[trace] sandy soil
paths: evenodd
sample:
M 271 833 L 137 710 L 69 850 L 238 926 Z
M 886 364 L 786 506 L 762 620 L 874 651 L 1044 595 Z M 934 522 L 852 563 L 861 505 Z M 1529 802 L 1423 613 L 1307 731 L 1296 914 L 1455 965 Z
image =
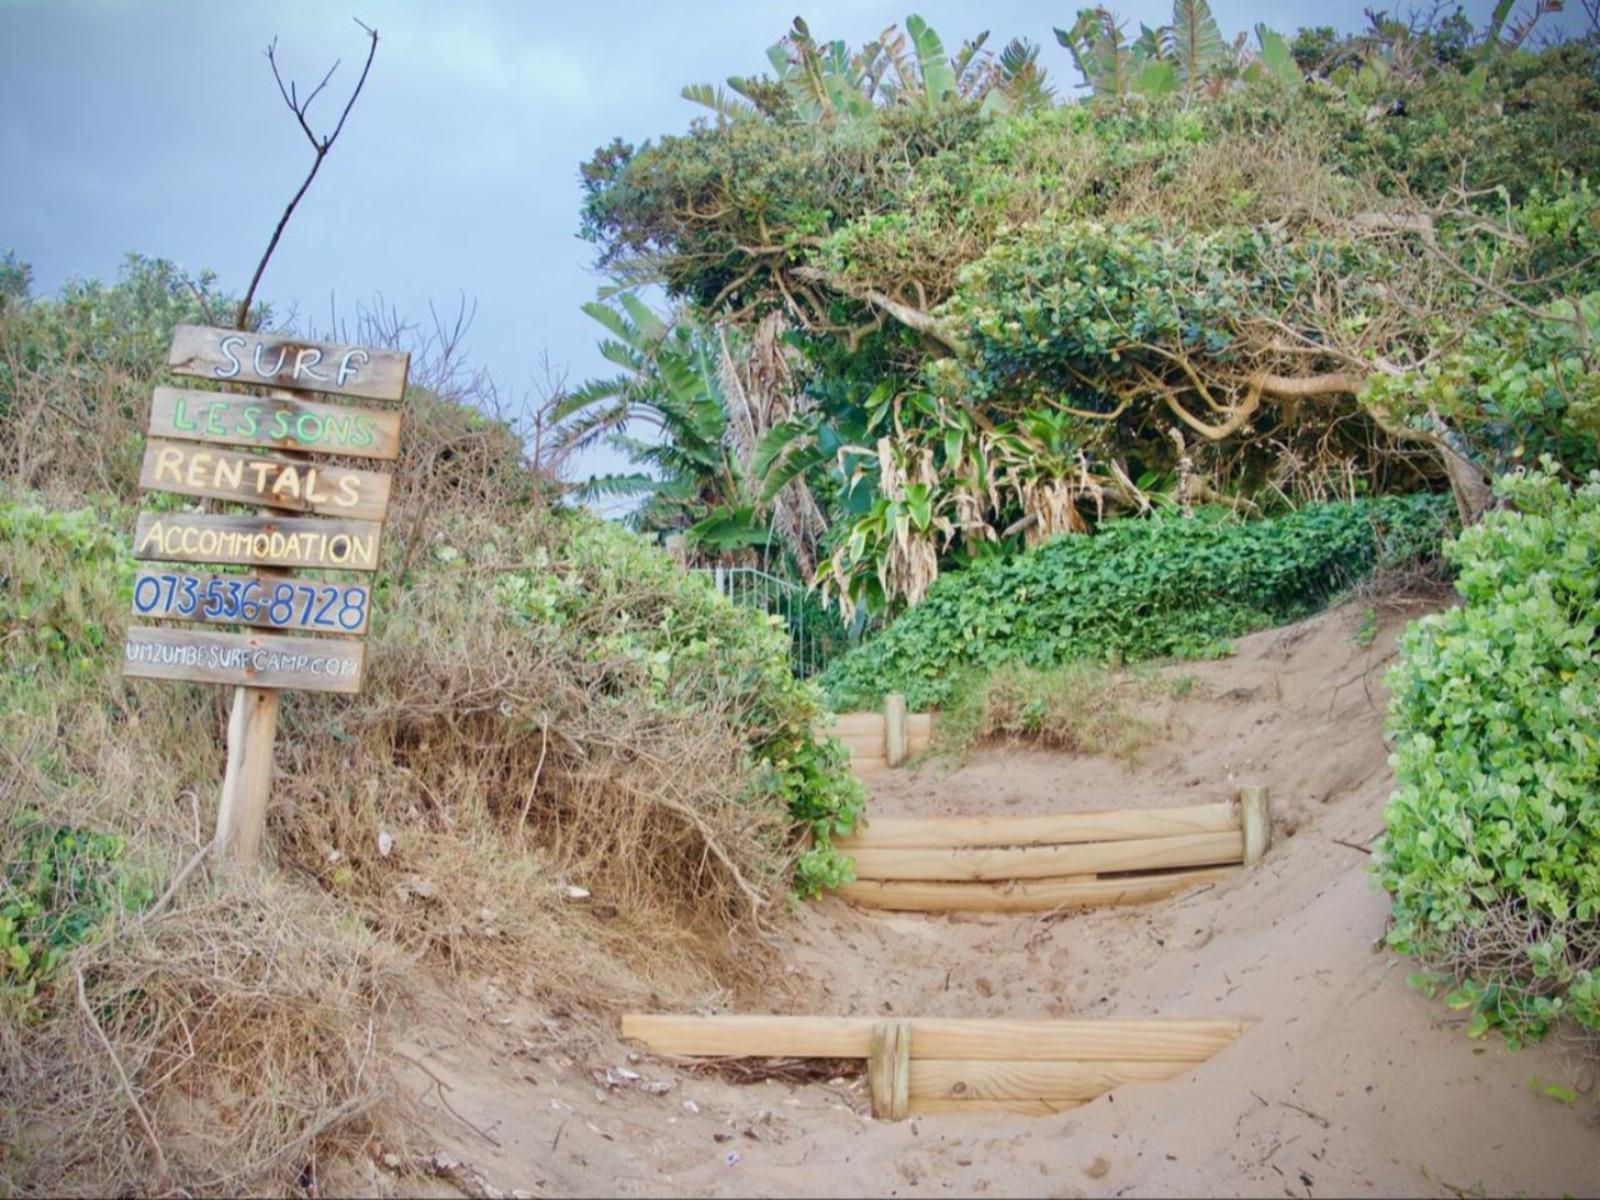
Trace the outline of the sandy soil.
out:
M 1173 1082 L 1128 1086 L 1057 1118 L 929 1116 L 889 1125 L 869 1119 L 863 1082 L 730 1084 L 637 1056 L 612 1036 L 580 1038 L 576 1018 L 532 1011 L 486 986 L 480 1018 L 463 1021 L 454 1002 L 419 1018 L 404 1050 L 423 1121 L 418 1140 L 468 1164 L 488 1190 L 539 1195 L 1113 1196 L 1128 1195 L 1589 1195 L 1600 1193 L 1600 1129 L 1585 1120 L 1595 1109 L 1594 1082 L 1555 1044 L 1511 1053 L 1500 1042 L 1467 1040 L 1454 1015 L 1406 985 L 1409 965 L 1379 948 L 1387 906 L 1366 870 L 1390 782 L 1382 736 L 1382 676 L 1399 622 L 1390 622 L 1367 649 L 1354 639 L 1358 616 L 1348 610 L 1243 640 L 1230 660 L 1171 668 L 1197 681 L 1189 695 L 1149 702 L 1167 734 L 1136 763 L 992 747 L 958 770 L 881 771 L 869 779 L 874 813 L 1030 812 L 1186 803 L 1227 798 L 1239 782 L 1266 783 L 1272 790 L 1275 844 L 1260 866 L 1238 878 L 1161 903 L 1064 916 L 944 917 L 860 912 L 834 900 L 808 906 L 782 930 L 787 972 L 764 1009 L 776 1012 L 974 1016 L 1236 1016 L 1257 1022 L 1232 1048 Z M 387 1193 L 415 1190 L 421 1183 L 365 1163 L 350 1185 Z M 1564 1081 L 1584 1091 L 1576 1110 L 1533 1092 L 1533 1080 Z M 728 1007 L 728 997 L 707 997 L 706 1012 Z

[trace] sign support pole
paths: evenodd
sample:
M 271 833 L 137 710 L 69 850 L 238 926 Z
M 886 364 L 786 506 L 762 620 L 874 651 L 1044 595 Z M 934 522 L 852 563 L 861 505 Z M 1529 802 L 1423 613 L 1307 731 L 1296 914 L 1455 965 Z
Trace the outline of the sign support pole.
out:
M 273 774 L 273 753 L 281 692 L 275 689 L 238 687 L 234 692 L 228 730 L 227 759 L 214 842 L 215 849 L 242 868 L 253 868 L 259 859 Z
M 215 850 L 244 870 L 255 870 L 259 861 L 274 773 L 274 754 L 281 690 L 243 686 L 235 688 L 228 726 L 226 764 L 214 841 Z M 273 398 L 297 402 L 313 398 L 302 390 L 274 390 L 270 394 Z M 289 578 L 292 572 L 273 568 L 262 572 L 265 578 Z M 309 455 L 288 451 L 286 457 L 309 462 Z M 269 508 L 273 514 L 295 515 L 280 508 Z

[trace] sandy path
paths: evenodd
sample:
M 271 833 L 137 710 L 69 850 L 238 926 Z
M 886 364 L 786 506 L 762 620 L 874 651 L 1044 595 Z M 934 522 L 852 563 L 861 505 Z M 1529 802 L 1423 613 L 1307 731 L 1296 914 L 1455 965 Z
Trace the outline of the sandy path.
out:
M 1406 986 L 1409 965 L 1376 948 L 1387 910 L 1359 848 L 1378 834 L 1390 781 L 1381 734 L 1382 677 L 1395 627 L 1364 650 L 1353 641 L 1354 615 L 1341 613 L 1243 640 L 1230 660 L 1175 668 L 1199 681 L 1188 697 L 1152 703 L 1169 734 L 1136 764 L 1010 749 L 987 750 L 958 771 L 882 772 L 870 780 L 874 813 L 1033 812 L 1222 800 L 1241 781 L 1272 787 L 1276 844 L 1261 865 L 1241 878 L 1151 906 L 1075 913 L 1062 919 L 941 917 L 860 912 L 834 900 L 808 906 L 782 932 L 788 971 L 766 1010 L 856 1015 L 1249 1017 L 1258 1023 L 1236 1045 L 1174 1082 L 1126 1087 L 1058 1118 L 933 1116 L 890 1125 L 869 1120 L 862 1083 L 736 1085 L 679 1072 L 606 1038 L 574 1062 L 570 1026 L 488 992 L 479 1021 L 424 1017 L 405 1050 L 448 1086 L 411 1071 L 428 1122 L 422 1138 L 469 1162 L 503 1193 L 662 1195 L 1436 1195 L 1600 1193 L 1600 1130 L 1584 1121 L 1596 1102 L 1590 1090 L 1575 1110 L 1532 1092 L 1534 1078 L 1594 1087 L 1554 1044 L 1513 1053 L 1497 1042 L 1466 1040 L 1452 1014 Z M 364 1185 L 378 1192 L 416 1187 L 373 1169 Z M 642 1075 L 597 1084 L 607 1066 Z M 671 1084 L 657 1095 L 640 1083 Z

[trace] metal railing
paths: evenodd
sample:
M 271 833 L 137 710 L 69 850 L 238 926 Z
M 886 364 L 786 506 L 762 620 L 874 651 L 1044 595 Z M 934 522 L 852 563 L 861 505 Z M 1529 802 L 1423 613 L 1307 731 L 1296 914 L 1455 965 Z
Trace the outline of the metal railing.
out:
M 806 678 L 818 672 L 824 667 L 834 639 L 828 636 L 818 608 L 804 587 L 756 568 L 717 566 L 691 569 L 711 580 L 718 591 L 734 604 L 777 616 L 789 633 L 791 667 L 797 677 Z

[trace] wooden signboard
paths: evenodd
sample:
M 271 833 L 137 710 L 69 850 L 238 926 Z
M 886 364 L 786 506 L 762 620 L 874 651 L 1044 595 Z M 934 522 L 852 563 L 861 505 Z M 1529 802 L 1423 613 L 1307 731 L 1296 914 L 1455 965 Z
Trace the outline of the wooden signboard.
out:
M 403 397 L 410 356 L 399 352 L 300 340 L 284 336 L 196 326 L 180 325 L 175 329 L 167 366 L 176 374 L 235 384 L 326 392 L 371 399 L 396 401 Z
M 144 489 L 271 506 L 280 509 L 382 522 L 389 504 L 390 475 L 332 466 L 321 466 L 300 460 L 260 453 L 244 453 L 200 445 L 149 439 L 139 483 Z
M 141 512 L 133 541 L 135 559 L 262 567 L 263 573 L 219 574 L 175 568 L 141 568 L 135 579 L 132 607 L 134 617 L 243 626 L 244 633 L 189 627 L 132 626 L 124 643 L 123 673 L 128 676 L 232 685 L 236 688 L 228 729 L 228 756 L 214 844 L 242 865 L 253 864 L 260 848 L 271 782 L 279 696 L 283 688 L 353 694 L 360 689 L 366 648 L 358 638 L 369 629 L 372 593 L 366 585 L 291 578 L 271 567 L 375 572 L 392 477 L 315 460 L 313 454 L 386 461 L 399 457 L 400 412 L 313 400 L 312 391 L 385 402 L 403 399 L 409 364 L 408 354 L 226 329 L 180 325 L 174 332 L 168 363 L 174 373 L 222 384 L 272 389 L 269 395 L 161 387 L 154 394 L 140 486 L 147 489 L 266 509 L 261 515 L 179 512 Z M 338 636 L 282 636 L 278 631 Z
M 130 627 L 124 646 L 124 674 L 137 677 L 223 684 L 254 688 L 295 689 L 347 693 L 359 692 L 366 648 L 361 641 L 304 638 L 153 627 Z
M 269 577 L 256 574 L 216 574 L 146 568 L 135 575 L 132 598 L 132 614 L 137 617 L 245 625 L 275 629 L 356 636 L 366 633 L 370 614 L 370 590 L 363 584 Z
M 376 571 L 382 526 L 371 522 L 269 516 L 249 517 L 172 512 L 166 513 L 140 512 L 134 539 L 135 559 L 254 566 L 271 566 Z
M 155 388 L 148 431 L 150 436 L 220 444 L 267 447 L 283 450 L 385 460 L 398 458 L 401 417 L 399 412 L 345 406 L 277 396 L 269 398 L 165 387 Z

